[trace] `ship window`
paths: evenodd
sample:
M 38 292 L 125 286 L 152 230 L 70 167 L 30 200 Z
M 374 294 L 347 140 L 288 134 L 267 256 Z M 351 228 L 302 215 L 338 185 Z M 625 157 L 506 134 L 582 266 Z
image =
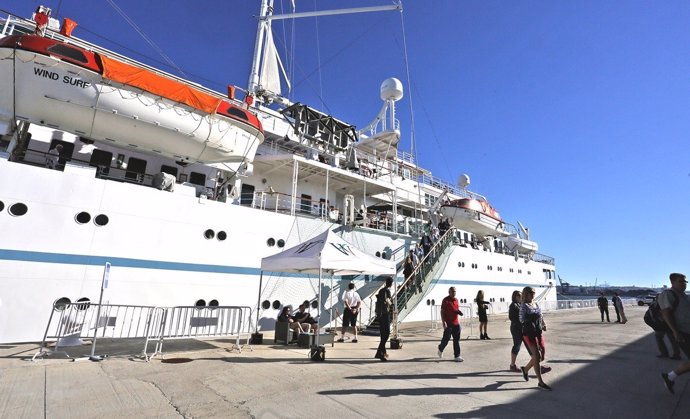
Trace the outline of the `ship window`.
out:
M 109 220 L 108 216 L 107 216 L 103 214 L 100 214 L 94 218 L 94 223 L 98 226 L 104 226 L 108 224 Z
M 232 106 L 227 108 L 227 114 L 238 117 L 239 118 L 248 121 L 248 118 L 245 112 Z
M 178 173 L 178 169 L 179 168 L 166 165 L 161 165 L 161 167 L 160 171 L 172 175 L 176 178 L 177 178 Z
M 243 183 L 241 186 L 240 205 L 250 205 L 253 203 L 253 199 L 255 190 L 255 186 L 253 185 Z
M 512 273 L 515 271 L 513 270 L 515 269 L 511 268 L 508 270 Z
M 522 273 L 522 270 L 520 269 L 518 269 L 518 273 Z
M 127 170 L 125 174 L 125 179 L 126 179 L 142 183 L 146 170 L 147 163 L 146 160 L 140 159 L 133 157 L 128 158 Z
M 530 275 L 531 275 L 531 271 L 527 271 L 527 274 Z
M 195 302 L 195 307 L 200 308 L 206 306 L 206 303 L 204 299 L 200 299 Z
M 86 297 L 82 297 L 75 302 L 78 303 L 82 303 L 76 305 L 77 310 L 85 310 L 89 308 L 90 306 L 90 299 Z
M 376 253 L 376 257 L 381 257 L 381 252 L 377 251 Z
M 270 238 L 267 240 L 267 244 L 269 247 L 273 247 L 275 244 L 275 240 L 274 238 Z
M 204 174 L 196 172 L 191 172 L 190 174 L 189 181 L 190 183 L 201 186 L 205 186 L 206 178 Z
M 0 213 L 4 208 L 4 204 L 1 200 L 0 203 Z
M 219 305 L 219 304 L 218 300 L 214 299 L 210 301 L 209 302 L 209 307 L 218 307 Z
M 261 307 L 265 310 L 269 309 L 271 306 L 271 304 L 269 300 L 264 300 L 261 305 Z
M 300 201 L 300 207 L 299 211 L 303 213 L 310 213 L 311 211 L 311 195 L 303 194 L 301 194 Z
M 54 302 L 54 310 L 57 311 L 64 311 L 71 302 L 70 298 L 65 297 L 62 297 Z
M 314 310 L 315 309 L 318 307 L 318 302 L 315 300 L 311 302 L 311 306 Z
M 25 215 L 28 211 L 28 207 L 25 204 L 21 203 L 16 203 L 12 205 L 11 205 L 8 210 L 9 214 L 13 215 L 14 216 L 21 216 Z
M 223 231 L 219 231 L 217 235 L 217 239 L 220 241 L 222 241 L 226 240 L 227 236 L 227 233 Z
M 61 44 L 57 44 L 47 48 L 47 51 L 56 54 L 63 56 L 82 63 L 87 64 L 88 60 L 85 54 L 81 50 L 74 48 Z
M 275 300 L 272 305 L 273 308 L 275 309 L 279 309 L 281 305 L 281 304 L 279 300 Z
M 277 243 L 277 245 L 279 248 L 283 248 L 285 245 L 285 241 L 283 239 L 279 239 Z
M 204 233 L 204 237 L 207 239 L 213 239 L 215 236 L 215 232 L 211 229 L 206 229 Z
M 113 157 L 113 153 L 104 150 L 94 149 L 91 155 L 89 165 L 95 167 L 100 167 L 100 173 L 106 176 L 109 172 Z
M 76 215 L 75 219 L 78 224 L 83 224 L 88 223 L 91 219 L 91 215 L 87 212 L 81 212 Z

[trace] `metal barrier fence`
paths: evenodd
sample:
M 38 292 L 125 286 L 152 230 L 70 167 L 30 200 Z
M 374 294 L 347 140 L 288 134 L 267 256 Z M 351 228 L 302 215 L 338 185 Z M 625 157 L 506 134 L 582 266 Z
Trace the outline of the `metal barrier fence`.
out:
M 92 339 L 92 357 L 97 338 L 122 339 L 144 339 L 145 343 L 141 356 L 147 360 L 156 355 L 162 355 L 163 344 L 166 339 L 195 338 L 235 337 L 233 349 L 243 350 L 242 340 L 245 336 L 248 347 L 251 331 L 251 308 L 226 306 L 212 307 L 161 307 L 105 304 L 100 305 L 87 302 L 75 303 L 57 303 L 53 306 L 40 349 L 31 360 L 58 352 L 70 357 L 63 347 L 83 345 L 82 339 Z M 149 356 L 148 351 L 149 341 L 156 341 L 154 352 Z M 55 341 L 55 346 L 50 350 L 47 344 L 51 341 Z
M 179 306 L 165 309 L 165 313 L 159 328 L 160 333 L 153 354 L 147 357 L 147 360 L 154 356 L 162 353 L 163 344 L 166 339 L 231 337 L 235 338 L 232 349 L 236 349 L 241 353 L 243 346 L 240 342 L 245 334 L 246 343 L 249 347 L 252 309 L 247 306 L 207 306 L 203 307 L 189 306 Z M 144 354 L 147 354 L 148 340 L 144 349 Z

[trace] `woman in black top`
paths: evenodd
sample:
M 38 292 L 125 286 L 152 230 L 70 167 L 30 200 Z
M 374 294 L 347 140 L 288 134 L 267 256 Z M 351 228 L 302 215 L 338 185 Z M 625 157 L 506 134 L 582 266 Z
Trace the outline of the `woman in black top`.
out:
M 487 311 L 488 306 L 490 303 L 484 300 L 484 294 L 483 290 L 479 290 L 475 301 L 476 301 L 478 308 L 477 314 L 478 314 L 480 324 L 479 327 L 480 335 L 480 339 L 490 339 L 487 333 L 487 326 L 488 322 Z
M 513 346 L 511 350 L 511 360 L 509 370 L 515 372 L 522 372 L 516 365 L 516 358 L 522 344 L 522 326 L 519 318 L 519 314 L 521 302 L 521 293 L 519 290 L 515 290 L 512 294 L 512 302 L 509 308 L 510 331 L 513 341 Z

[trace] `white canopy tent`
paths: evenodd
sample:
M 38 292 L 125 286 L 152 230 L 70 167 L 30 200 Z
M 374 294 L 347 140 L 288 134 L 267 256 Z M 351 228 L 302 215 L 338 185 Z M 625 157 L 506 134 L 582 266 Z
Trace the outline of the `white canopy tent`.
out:
M 326 231 L 315 237 L 277 254 L 262 259 L 261 264 L 262 276 L 264 271 L 304 273 L 319 275 L 318 308 L 317 314 L 320 315 L 322 282 L 323 272 L 333 275 L 348 275 L 367 274 L 396 276 L 396 267 L 394 261 L 374 257 L 369 255 L 343 239 L 331 230 Z M 259 300 L 260 305 L 261 285 L 260 281 Z M 318 334 L 315 342 L 318 346 Z

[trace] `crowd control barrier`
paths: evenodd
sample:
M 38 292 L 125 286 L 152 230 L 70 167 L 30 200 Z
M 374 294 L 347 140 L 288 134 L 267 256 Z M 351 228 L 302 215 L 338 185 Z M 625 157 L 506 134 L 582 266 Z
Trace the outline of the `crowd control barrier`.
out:
M 235 339 L 232 349 L 241 352 L 244 346 L 249 346 L 252 308 L 246 307 L 219 306 L 189 307 L 162 307 L 104 304 L 94 304 L 89 302 L 59 303 L 54 304 L 39 351 L 31 359 L 58 353 L 71 357 L 65 348 L 84 344 L 84 340 L 91 340 L 92 354 L 97 339 L 103 338 L 114 339 L 143 339 L 144 345 L 141 356 L 148 361 L 154 356 L 162 354 L 164 340 L 173 339 L 194 339 L 230 337 Z M 148 354 L 149 342 L 156 342 L 152 354 Z M 49 342 L 55 342 L 53 348 L 49 347 Z M 242 339 L 246 339 L 246 344 L 242 344 Z

